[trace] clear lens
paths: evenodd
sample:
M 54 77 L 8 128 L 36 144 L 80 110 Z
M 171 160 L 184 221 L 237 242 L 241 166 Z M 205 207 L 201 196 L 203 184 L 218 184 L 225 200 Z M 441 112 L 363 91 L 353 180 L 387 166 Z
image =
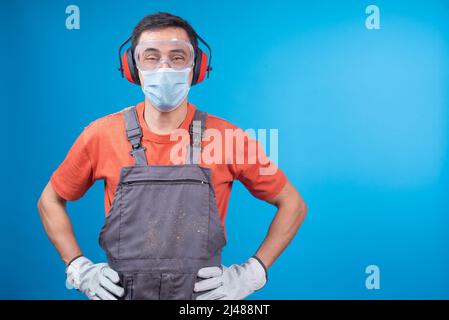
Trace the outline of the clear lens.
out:
M 184 69 L 193 65 L 194 55 L 192 44 L 184 40 L 173 39 L 171 40 L 148 40 L 139 44 L 136 48 L 134 53 L 137 66 L 138 69 L 143 70 L 153 70 L 164 67 L 168 67 L 176 69 Z

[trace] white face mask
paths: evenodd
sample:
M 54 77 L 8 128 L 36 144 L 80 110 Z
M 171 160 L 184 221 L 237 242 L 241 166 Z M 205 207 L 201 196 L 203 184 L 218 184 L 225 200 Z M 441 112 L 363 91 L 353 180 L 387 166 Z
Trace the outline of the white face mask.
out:
M 142 89 L 145 95 L 150 101 L 153 106 L 162 112 L 169 112 L 179 107 L 182 102 L 186 97 L 190 89 L 189 80 L 189 76 L 191 69 L 191 67 L 178 70 L 171 68 L 161 68 L 154 70 L 141 70 L 143 81 L 143 85 Z

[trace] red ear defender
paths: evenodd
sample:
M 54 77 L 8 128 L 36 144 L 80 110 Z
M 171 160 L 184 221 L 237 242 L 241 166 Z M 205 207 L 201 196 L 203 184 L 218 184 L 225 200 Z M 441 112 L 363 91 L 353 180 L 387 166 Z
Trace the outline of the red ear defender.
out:
M 130 71 L 128 63 L 127 55 L 127 51 L 126 50 L 123 54 L 122 59 L 123 71 L 125 76 L 127 80 L 133 83 L 132 77 Z
M 127 49 L 123 54 L 122 59 L 123 72 L 127 80 L 134 84 L 139 85 L 140 85 L 140 82 L 137 71 L 135 67 L 131 49 Z
M 201 50 L 201 55 L 202 55 L 201 59 L 200 68 L 198 79 L 196 83 L 199 83 L 203 81 L 206 75 L 206 74 L 208 67 L 208 59 L 206 54 L 202 51 Z
M 208 58 L 207 56 L 201 49 L 197 48 L 196 55 L 195 54 L 194 72 L 192 80 L 192 85 L 198 84 L 199 83 L 203 81 L 208 71 Z

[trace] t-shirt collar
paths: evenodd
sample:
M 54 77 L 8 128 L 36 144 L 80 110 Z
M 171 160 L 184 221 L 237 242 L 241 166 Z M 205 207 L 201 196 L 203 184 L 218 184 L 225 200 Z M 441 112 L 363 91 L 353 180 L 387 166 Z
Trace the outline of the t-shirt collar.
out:
M 161 135 L 153 132 L 149 129 L 146 122 L 144 118 L 145 105 L 144 100 L 136 105 L 136 109 L 138 116 L 139 122 L 142 129 L 143 135 L 143 140 L 147 140 L 156 142 L 161 143 L 175 143 L 178 141 L 170 141 L 170 134 Z M 187 104 L 187 113 L 185 118 L 181 124 L 178 128 L 181 128 L 187 130 L 189 129 L 189 126 L 193 119 L 196 108 L 197 107 L 189 102 Z

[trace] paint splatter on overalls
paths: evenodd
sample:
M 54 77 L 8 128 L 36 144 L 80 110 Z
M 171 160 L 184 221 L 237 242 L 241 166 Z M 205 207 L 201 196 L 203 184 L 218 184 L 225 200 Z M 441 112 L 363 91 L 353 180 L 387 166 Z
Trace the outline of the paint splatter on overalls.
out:
M 126 126 L 126 136 L 132 147 L 130 152 L 134 159 L 135 165 L 121 168 L 120 178 L 113 202 L 100 234 L 100 244 L 106 253 L 109 265 L 119 273 L 125 292 L 124 299 L 195 299 L 198 294 L 193 292 L 194 285 L 197 279 L 197 273 L 200 268 L 210 266 L 221 266 L 221 252 L 226 243 L 224 231 L 218 214 L 215 196 L 211 180 L 211 169 L 198 166 L 198 159 L 201 152 L 201 142 L 208 113 L 196 110 L 190 129 L 190 143 L 187 149 L 186 165 L 147 165 L 145 150 L 141 144 L 142 131 L 138 119 L 135 106 L 122 110 Z

